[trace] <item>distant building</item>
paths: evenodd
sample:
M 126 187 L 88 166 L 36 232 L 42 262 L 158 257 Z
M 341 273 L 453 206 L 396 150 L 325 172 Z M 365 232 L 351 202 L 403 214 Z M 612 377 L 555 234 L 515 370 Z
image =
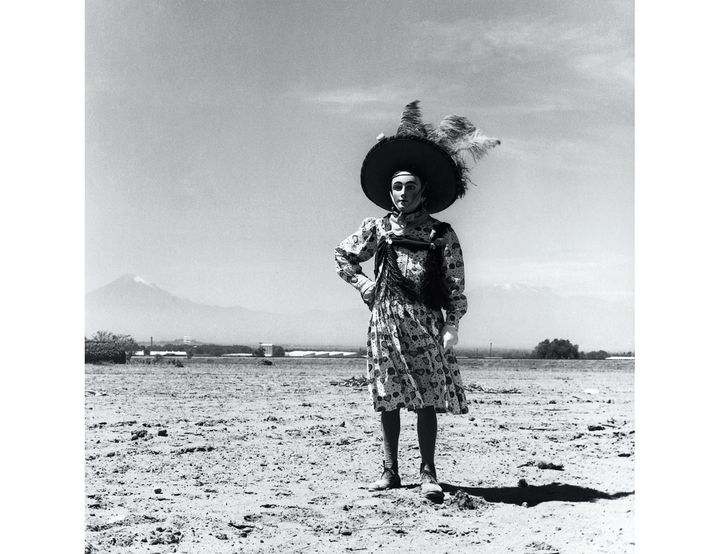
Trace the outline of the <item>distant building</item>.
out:
M 287 357 L 317 358 L 348 358 L 361 357 L 358 352 L 346 351 L 314 351 L 296 350 L 295 351 L 285 352 Z
M 298 350 L 294 351 L 286 352 L 286 356 L 291 357 L 301 357 L 305 358 L 310 357 L 314 357 L 314 352 L 310 351 L 307 351 Z
M 184 351 L 150 351 L 149 355 L 152 356 L 178 356 L 187 357 L 187 353 Z
M 192 344 L 192 337 L 188 336 L 184 336 L 183 339 L 183 344 L 187 344 L 188 345 Z
M 265 356 L 269 357 L 273 356 L 273 344 L 271 343 L 260 343 L 260 347 L 263 351 Z

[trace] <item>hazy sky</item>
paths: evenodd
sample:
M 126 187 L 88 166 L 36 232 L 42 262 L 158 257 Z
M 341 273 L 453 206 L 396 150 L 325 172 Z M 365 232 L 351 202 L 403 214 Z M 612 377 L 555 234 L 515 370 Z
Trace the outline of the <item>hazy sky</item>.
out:
M 136 273 L 175 294 L 200 302 L 278 311 L 350 307 L 359 303 L 358 294 L 334 274 L 333 248 L 368 216 L 384 214 L 364 197 L 359 184 L 360 164 L 379 133 L 394 134 L 403 104 L 420 98 L 426 121 L 435 124 L 448 113 L 463 115 L 503 143 L 472 171 L 475 183 L 463 200 L 436 216 L 453 224 L 464 248 L 468 289 L 485 284 L 516 282 L 547 286 L 560 293 L 590 295 L 633 302 L 633 1 L 361 2 L 316 1 L 86 1 L 86 289 L 91 291 L 125 273 Z

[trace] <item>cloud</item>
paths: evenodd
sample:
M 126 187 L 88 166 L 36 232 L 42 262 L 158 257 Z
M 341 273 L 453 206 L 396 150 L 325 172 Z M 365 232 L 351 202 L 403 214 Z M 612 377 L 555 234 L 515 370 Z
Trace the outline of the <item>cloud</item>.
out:
M 418 60 L 452 65 L 461 71 L 471 73 L 482 73 L 499 66 L 518 67 L 532 66 L 543 71 L 571 71 L 579 77 L 592 80 L 605 79 L 621 79 L 632 82 L 633 76 L 631 69 L 633 52 L 632 19 L 627 18 L 617 25 L 615 19 L 589 22 L 574 22 L 550 16 L 540 17 L 521 16 L 499 20 L 469 18 L 443 23 L 424 21 L 417 24 L 412 51 Z
M 624 14 L 597 19 L 590 15 L 575 21 L 568 14 L 536 15 L 525 14 L 520 16 L 495 18 L 463 18 L 448 22 L 424 21 L 415 24 L 397 55 L 406 60 L 402 74 L 395 82 L 353 84 L 341 87 L 295 91 L 304 101 L 313 103 L 334 114 L 351 114 L 362 118 L 381 119 L 398 117 L 398 108 L 414 98 L 420 98 L 428 106 L 461 114 L 488 113 L 518 116 L 577 111 L 615 110 L 619 106 L 622 113 L 631 108 L 634 77 L 632 18 Z
M 310 89 L 306 87 L 293 89 L 288 95 L 297 100 L 316 105 L 328 112 L 338 115 L 348 115 L 375 121 L 394 121 L 399 119 L 401 107 L 418 96 L 423 97 L 423 91 L 411 90 L 406 86 L 398 84 L 383 84 L 381 85 L 365 85 L 349 86 L 326 89 Z

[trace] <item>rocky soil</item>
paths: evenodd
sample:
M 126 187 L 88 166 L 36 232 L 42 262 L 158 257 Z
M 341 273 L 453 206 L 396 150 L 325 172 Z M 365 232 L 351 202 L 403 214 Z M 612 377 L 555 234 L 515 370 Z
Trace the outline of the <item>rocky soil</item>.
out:
M 419 461 L 413 414 L 403 411 L 400 450 L 401 489 L 378 493 L 367 492 L 365 485 L 380 475 L 381 447 L 378 416 L 372 411 L 364 381 L 364 359 L 284 359 L 265 366 L 250 358 L 229 363 L 184 362 L 184 368 L 168 365 L 86 366 L 86 552 L 226 553 L 243 552 L 403 552 L 410 551 L 457 552 L 621 553 L 633 551 L 634 456 L 633 361 L 460 360 L 470 403 L 470 413 L 463 416 L 439 415 L 437 469 L 446 500 L 437 505 L 420 498 L 417 477 Z

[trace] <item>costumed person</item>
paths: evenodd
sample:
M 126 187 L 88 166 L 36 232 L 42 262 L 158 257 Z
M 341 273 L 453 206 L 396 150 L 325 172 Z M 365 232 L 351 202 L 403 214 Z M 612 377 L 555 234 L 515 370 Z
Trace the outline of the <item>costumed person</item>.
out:
M 398 465 L 398 446 L 400 430 L 400 408 L 417 413 L 417 433 L 421 457 L 420 489 L 423 496 L 436 502 L 443 500 L 443 491 L 437 480 L 434 456 L 437 432 L 437 413 L 463 414 L 468 412 L 466 397 L 453 347 L 458 341 L 459 322 L 468 309 L 464 290 L 464 266 L 460 244 L 454 229 L 429 215 L 444 210 L 465 193 L 469 182 L 469 161 L 477 161 L 501 141 L 484 136 L 467 118 L 452 115 L 445 117 L 436 128 L 423 123 L 417 100 L 405 106 L 396 135 L 386 138 L 380 134 L 377 144 L 366 155 L 361 171 L 361 188 L 371 201 L 390 213 L 382 217 L 365 218 L 358 230 L 340 243 L 335 252 L 336 270 L 342 278 L 356 288 L 371 311 L 367 345 L 367 377 L 375 411 L 380 412 L 384 451 L 383 473 L 380 479 L 369 486 L 372 491 L 401 487 Z M 364 274 L 360 263 L 375 258 L 374 280 Z

